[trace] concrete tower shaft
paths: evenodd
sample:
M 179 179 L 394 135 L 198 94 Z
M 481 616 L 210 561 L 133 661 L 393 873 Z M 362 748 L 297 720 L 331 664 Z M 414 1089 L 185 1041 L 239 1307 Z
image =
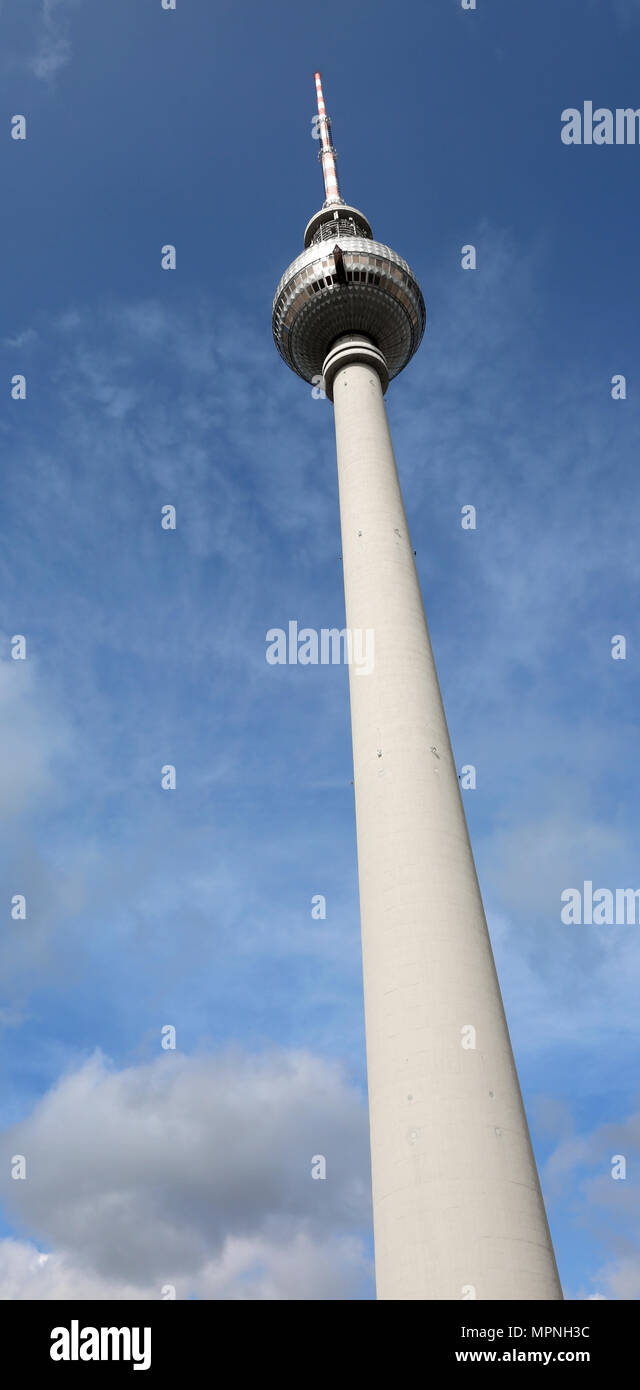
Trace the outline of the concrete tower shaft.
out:
M 562 1295 L 499 988 L 425 616 L 383 399 L 389 379 L 406 365 L 423 336 L 424 306 L 418 283 L 406 263 L 382 246 L 380 284 L 346 277 L 347 255 L 377 255 L 378 244 L 361 234 L 362 215 L 343 205 L 336 216 L 361 218 L 359 232 L 324 238 L 328 210 L 311 219 L 308 248 L 282 277 L 274 303 L 274 334 L 281 356 L 307 381 L 313 368 L 321 372 L 335 414 L 347 628 L 374 632 L 374 668 L 365 674 L 352 664 L 349 669 L 362 937 L 377 1293 L 384 1300 L 557 1300 Z M 317 272 L 323 255 L 332 266 L 319 290 L 299 279 L 309 265 Z
M 324 367 L 335 410 L 347 629 L 375 632 L 375 668 L 364 677 L 351 665 L 350 679 L 370 1118 L 377 1293 L 380 1300 L 462 1299 L 561 1299 L 561 1292 L 503 1008 L 425 616 L 384 405 L 385 366 L 378 351 L 365 341 L 345 339 L 334 347 Z

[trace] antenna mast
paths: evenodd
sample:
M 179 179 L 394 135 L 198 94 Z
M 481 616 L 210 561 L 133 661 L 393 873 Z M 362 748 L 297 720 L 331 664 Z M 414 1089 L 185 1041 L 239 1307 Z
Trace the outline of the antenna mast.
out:
M 320 133 L 321 147 L 317 155 L 322 164 L 326 198 L 324 206 L 326 207 L 337 204 L 344 205 L 344 200 L 340 194 L 336 163 L 337 153 L 332 143 L 330 119 L 327 114 L 323 95 L 320 72 L 315 72 L 314 76 L 316 86 L 318 114 L 317 123 Z

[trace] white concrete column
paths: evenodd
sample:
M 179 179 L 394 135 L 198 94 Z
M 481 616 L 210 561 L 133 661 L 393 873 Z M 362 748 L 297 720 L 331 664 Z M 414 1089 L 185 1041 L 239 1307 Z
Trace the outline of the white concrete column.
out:
M 365 338 L 341 338 L 325 362 L 325 385 L 335 410 L 347 627 L 374 631 L 374 667 L 368 675 L 352 664 L 349 671 L 354 764 L 371 1141 L 377 1295 L 384 1300 L 504 1300 L 558 1300 L 562 1295 L 501 998 L 423 606 L 383 399 L 387 378 L 383 357 Z

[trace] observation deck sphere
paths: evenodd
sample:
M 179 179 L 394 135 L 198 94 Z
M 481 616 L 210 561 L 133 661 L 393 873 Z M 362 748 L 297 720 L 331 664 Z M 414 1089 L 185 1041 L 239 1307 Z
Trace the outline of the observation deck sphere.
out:
M 321 377 L 323 364 L 332 343 L 344 334 L 359 334 L 368 337 L 385 356 L 390 380 L 406 366 L 421 342 L 426 320 L 424 300 L 417 280 L 407 263 L 387 246 L 365 237 L 339 235 L 314 242 L 293 261 L 280 280 L 274 299 L 272 317 L 273 336 L 281 357 L 297 374 L 310 383 Z M 345 283 L 339 282 L 334 252 L 336 244 L 341 250 Z

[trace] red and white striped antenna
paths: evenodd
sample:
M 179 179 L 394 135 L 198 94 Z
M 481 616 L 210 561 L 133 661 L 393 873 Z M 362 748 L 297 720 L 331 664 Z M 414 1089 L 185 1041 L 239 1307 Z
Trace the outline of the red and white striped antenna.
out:
M 318 112 L 317 123 L 320 134 L 321 146 L 318 156 L 322 163 L 324 182 L 326 197 L 325 206 L 332 204 L 344 204 L 344 200 L 340 194 L 336 164 L 336 151 L 332 144 L 330 119 L 326 112 L 320 73 L 316 71 L 314 75 L 316 87 Z

